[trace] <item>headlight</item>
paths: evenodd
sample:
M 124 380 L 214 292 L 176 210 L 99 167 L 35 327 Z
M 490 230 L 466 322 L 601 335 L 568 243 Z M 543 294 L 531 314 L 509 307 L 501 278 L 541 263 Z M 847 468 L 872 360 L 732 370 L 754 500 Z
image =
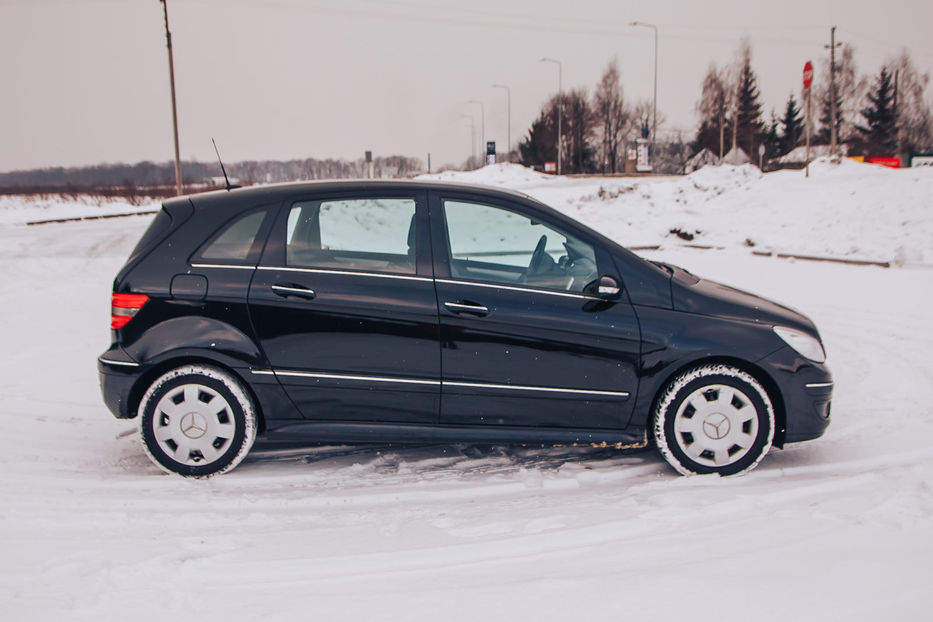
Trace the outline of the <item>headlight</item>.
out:
M 786 327 L 776 326 L 773 329 L 776 334 L 792 348 L 806 358 L 818 363 L 823 363 L 826 359 L 825 353 L 821 344 L 818 339 L 808 334 L 798 330 Z

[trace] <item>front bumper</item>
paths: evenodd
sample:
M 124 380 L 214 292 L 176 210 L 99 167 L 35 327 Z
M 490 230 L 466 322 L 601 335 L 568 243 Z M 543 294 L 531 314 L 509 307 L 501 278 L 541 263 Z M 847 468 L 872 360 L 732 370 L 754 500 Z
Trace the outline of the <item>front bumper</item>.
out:
M 834 386 L 832 376 L 827 366 L 806 359 L 790 347 L 785 347 L 758 362 L 776 383 L 782 397 L 785 416 L 784 430 L 776 430 L 775 444 L 780 446 L 784 443 L 796 442 L 815 439 L 823 434 L 830 423 L 831 401 Z

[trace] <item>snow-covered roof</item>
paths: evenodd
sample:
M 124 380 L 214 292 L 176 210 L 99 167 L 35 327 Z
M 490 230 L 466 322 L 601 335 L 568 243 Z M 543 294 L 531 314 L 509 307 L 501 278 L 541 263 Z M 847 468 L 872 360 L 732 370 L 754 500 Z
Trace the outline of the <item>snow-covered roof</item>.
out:
M 797 147 L 783 156 L 772 161 L 779 164 L 806 164 L 806 146 L 802 145 Z M 810 160 L 811 162 L 820 157 L 827 157 L 831 155 L 829 145 L 810 145 Z M 843 144 L 839 144 L 837 148 L 842 155 L 847 155 L 847 146 Z
M 737 146 L 732 149 L 723 157 L 722 162 L 724 164 L 728 164 L 738 166 L 744 164 L 752 163 L 751 158 L 739 147 Z
M 707 148 L 704 148 L 686 162 L 685 167 L 685 172 L 688 173 L 698 170 L 707 165 L 719 165 L 719 157 Z

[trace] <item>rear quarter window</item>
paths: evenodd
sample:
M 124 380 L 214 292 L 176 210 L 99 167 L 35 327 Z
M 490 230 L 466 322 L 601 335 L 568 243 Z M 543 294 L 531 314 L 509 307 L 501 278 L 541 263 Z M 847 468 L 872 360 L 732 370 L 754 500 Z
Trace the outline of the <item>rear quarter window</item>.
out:
M 249 262 L 252 252 L 257 250 L 257 236 L 268 213 L 268 209 L 259 209 L 239 216 L 225 225 L 216 233 L 195 253 L 193 261 L 234 263 L 236 264 Z

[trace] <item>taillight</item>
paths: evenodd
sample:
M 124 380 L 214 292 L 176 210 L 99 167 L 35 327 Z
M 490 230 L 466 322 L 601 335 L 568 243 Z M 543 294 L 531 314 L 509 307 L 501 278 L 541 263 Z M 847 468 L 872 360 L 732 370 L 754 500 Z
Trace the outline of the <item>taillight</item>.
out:
M 145 305 L 148 300 L 148 296 L 143 294 L 130 294 L 112 293 L 112 299 L 111 322 L 111 329 L 117 330 L 125 326 L 141 308 Z

